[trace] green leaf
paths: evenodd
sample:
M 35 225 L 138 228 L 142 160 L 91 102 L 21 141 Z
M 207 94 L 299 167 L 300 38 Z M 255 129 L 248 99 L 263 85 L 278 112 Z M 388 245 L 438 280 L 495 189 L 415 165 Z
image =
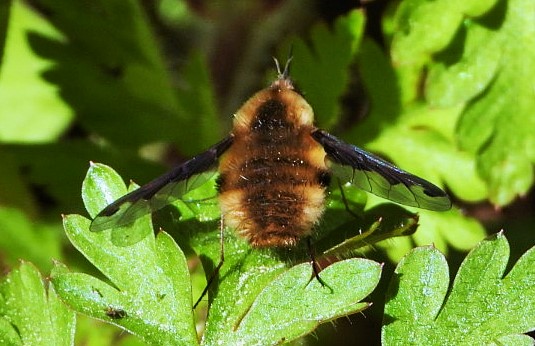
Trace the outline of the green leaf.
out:
M 112 169 L 105 165 L 91 162 L 90 167 L 82 184 L 82 198 L 87 211 L 91 217 L 95 217 L 98 213 L 108 205 L 126 193 L 127 191 L 126 187 L 121 177 Z
M 387 303 L 385 309 L 384 325 L 382 338 L 385 345 L 398 344 L 403 340 L 408 343 L 416 344 L 425 337 L 423 331 L 430 328 L 433 321 L 439 312 L 442 305 L 442 300 L 448 289 L 448 272 L 447 263 L 443 255 L 431 247 L 415 248 L 398 264 L 387 293 Z M 429 344 L 429 338 L 425 344 Z
M 209 67 L 205 57 L 200 53 L 196 52 L 188 58 L 188 63 L 184 68 L 182 72 L 182 77 L 187 85 L 178 90 L 177 97 L 180 103 L 181 107 L 180 117 L 178 131 L 175 142 L 185 155 L 195 155 L 205 150 L 208 145 L 215 143 L 221 139 L 223 126 L 221 124 L 216 107 L 214 91 L 212 88 L 211 80 L 208 73 Z
M 345 132 L 342 137 L 349 142 L 362 144 L 365 148 L 396 163 L 399 167 L 436 184 L 448 186 L 453 195 L 470 202 L 481 201 L 489 195 L 486 186 L 478 176 L 473 155 L 456 148 L 454 134 L 456 122 L 462 111 L 462 106 L 439 108 L 419 102 L 407 103 L 402 100 L 402 91 L 396 85 L 397 79 L 393 68 L 384 53 L 371 40 L 364 40 L 359 57 L 361 76 L 370 99 L 371 107 L 369 116 Z M 434 213 L 416 209 L 410 209 L 421 215 L 420 226 L 413 239 L 418 244 L 435 243 L 439 249 L 445 251 L 452 240 L 456 248 L 469 249 L 485 235 L 483 228 L 472 219 L 457 211 L 442 213 Z M 385 246 L 391 258 L 397 259 L 412 247 L 407 240 L 396 240 L 395 246 Z M 384 201 L 370 195 L 368 205 L 374 205 Z M 457 234 L 453 238 L 450 234 Z
M 90 221 L 78 215 L 71 215 L 64 218 L 64 225 L 66 233 L 73 245 L 111 281 L 115 287 L 89 275 L 69 272 L 62 266 L 58 265 L 52 273 L 52 280 L 61 298 L 76 311 L 117 325 L 140 337 L 146 342 L 159 345 L 166 344 L 197 344 L 197 339 L 192 312 L 191 284 L 186 259 L 174 242 L 166 233 L 160 232 L 157 237 L 149 236 L 129 247 L 113 245 L 109 230 L 97 233 L 89 231 Z
M 173 141 L 188 130 L 176 126 L 180 109 L 168 72 L 141 6 L 135 1 L 95 1 L 88 3 L 64 0 L 40 1 L 40 9 L 48 13 L 55 13 L 47 18 L 67 39 L 60 42 L 37 33 L 29 34 L 28 39 L 35 54 L 53 61 L 55 65 L 44 72 L 45 78 L 59 87 L 62 98 L 76 111 L 77 119 L 84 130 L 97 134 L 118 147 L 136 147 L 158 141 Z M 91 89 L 90 93 L 79 91 Z
M 535 74 L 534 55 L 535 57 L 535 23 L 532 19 L 535 15 L 535 4 L 529 0 L 512 0 L 503 4 L 481 25 L 498 26 L 499 30 L 492 29 L 480 42 L 486 46 L 499 47 L 498 72 L 483 93 L 469 104 L 458 125 L 458 134 L 462 148 L 477 154 L 477 167 L 479 173 L 489 186 L 490 199 L 494 203 L 501 206 L 508 204 L 519 195 L 524 195 L 533 183 L 533 164 L 535 160 L 535 121 L 532 113 L 535 106 L 533 95 L 534 82 L 531 76 Z
M 20 336 L 15 328 L 7 319 L 2 317 L 0 320 L 0 340 L 2 344 L 11 346 L 14 345 L 23 345 Z
M 410 213 L 402 207 L 389 203 L 382 203 L 368 210 L 364 214 L 362 219 L 356 219 L 344 208 L 333 211 L 333 208 L 329 208 L 322 220 L 326 225 L 326 227 L 321 227 L 318 231 L 322 237 L 317 244 L 320 250 L 325 248 L 326 243 L 332 246 L 322 253 L 323 255 L 340 257 L 349 253 L 361 253 L 365 250 L 386 239 L 391 240 L 395 237 L 407 236 L 412 234 L 418 229 L 418 215 Z M 333 216 L 339 220 L 345 220 L 339 226 L 337 222 L 333 222 Z M 323 234 L 323 228 L 329 227 L 329 233 Z M 347 231 L 353 229 L 353 233 Z
M 0 0 L 0 73 L 2 68 L 2 61 L 4 53 L 4 48 L 7 31 L 7 27 L 9 22 L 10 9 L 11 5 L 11 0 Z
M 3 260 L 12 265 L 16 264 L 19 259 L 23 259 L 34 262 L 40 268 L 47 270 L 51 267 L 52 258 L 58 259 L 62 257 L 61 248 L 61 239 L 58 227 L 33 221 L 19 209 L 4 207 L 0 207 L 0 231 L 2 235 L 0 238 L 0 247 L 2 251 Z
M 380 265 L 365 260 L 355 259 L 335 264 L 321 272 L 320 276 L 330 288 L 324 288 L 313 278 L 310 264 L 301 264 L 291 268 L 292 264 L 308 261 L 309 255 L 304 241 L 294 248 L 286 249 L 254 249 L 243 239 L 230 230 L 226 230 L 224 236 L 224 247 L 225 260 L 209 291 L 210 305 L 203 343 L 209 345 L 219 341 L 225 344 L 234 344 L 239 340 L 247 340 L 246 344 L 276 344 L 284 340 L 289 341 L 311 332 L 320 324 L 346 314 L 355 313 L 369 305 L 357 302 L 371 292 L 377 283 L 380 273 Z M 180 241 L 192 247 L 200 255 L 208 278 L 220 260 L 221 250 L 217 222 L 200 222 L 189 218 L 183 219 L 174 226 Z M 272 324 L 272 320 L 282 321 L 277 330 L 265 328 L 266 323 Z M 326 246 L 323 238 L 319 238 L 313 246 L 322 251 Z M 318 230 L 318 236 L 328 238 L 326 231 Z M 333 228 L 326 225 L 328 232 L 335 233 Z M 352 226 L 353 234 L 358 232 L 358 227 Z M 354 218 L 344 210 L 347 219 Z M 303 306 L 303 311 L 299 311 L 299 306 Z M 362 285 L 366 281 L 370 286 Z
M 128 177 L 144 183 L 164 171 L 162 167 L 142 159 L 136 154 L 110 149 L 78 139 L 40 145 L 24 146 L 9 146 L 3 147 L 7 153 L 7 158 L 12 157 L 14 161 L 13 165 L 14 175 L 24 173 L 22 177 L 18 176 L 24 184 L 31 184 L 31 186 L 25 186 L 30 194 L 31 188 L 37 186 L 44 195 L 50 198 L 59 205 L 46 204 L 56 221 L 59 214 L 66 211 L 82 213 L 85 209 L 80 197 L 80 179 L 86 174 L 88 163 L 92 160 L 103 162 L 113 162 L 118 170 L 131 173 Z M 14 191 L 15 182 L 4 182 L 7 195 L 11 195 Z M 8 175 L 2 170 L 0 174 Z M 23 198 L 31 198 L 27 195 Z
M 371 293 L 379 281 L 381 272 L 381 265 L 372 261 L 361 259 L 351 259 L 333 264 L 321 272 L 321 277 L 330 287 L 323 287 L 316 279 L 310 280 L 311 270 L 309 263 L 295 266 L 278 277 L 262 290 L 246 314 L 234 327 L 234 331 L 222 336 L 227 344 L 235 344 L 239 343 L 268 345 L 295 339 L 311 332 L 321 323 L 352 313 L 360 311 L 368 307 L 370 303 L 358 302 Z M 355 286 L 355 280 L 359 280 L 361 284 Z
M 31 189 L 28 187 L 20 173 L 19 158 L 4 147 L 0 147 L 0 162 L 2 162 L 2 168 L 0 171 L 0 203 L 4 206 L 16 207 L 23 211 L 29 215 L 37 215 L 37 202 L 31 195 Z
M 349 66 L 354 63 L 359 44 L 362 37 L 365 21 L 363 11 L 355 10 L 337 19 L 331 30 L 323 23 L 314 25 L 310 33 L 310 46 L 306 46 L 309 41 L 295 38 L 291 40 L 295 62 L 291 67 L 291 76 L 306 95 L 307 100 L 314 110 L 316 121 L 321 127 L 329 128 L 337 124 L 341 114 L 340 98 L 346 91 L 350 82 Z M 288 49 L 282 49 L 285 55 Z
M 431 112 L 423 109 L 415 109 L 406 113 L 399 119 L 397 124 L 391 124 L 389 130 L 384 130 L 366 146 L 371 150 L 385 155 L 403 169 L 426 179 L 440 186 L 442 181 L 450 187 L 453 193 L 469 201 L 478 201 L 487 196 L 487 189 L 477 174 L 473 156 L 453 147 L 451 141 L 439 131 L 433 128 L 430 118 L 434 116 L 445 121 L 454 116 L 452 112 L 446 113 Z M 366 129 L 364 127 L 355 129 L 353 137 Z M 453 165 L 456 169 L 452 170 Z
M 127 190 L 120 176 L 112 169 L 105 165 L 92 163 L 83 182 L 82 187 L 82 197 L 87 210 L 92 217 L 94 217 L 109 204 L 125 194 Z M 111 231 L 111 239 L 114 244 L 118 246 L 126 246 L 134 244 L 146 237 L 152 230 L 149 224 L 150 216 L 148 212 L 146 216 L 133 221 L 133 225 L 128 227 L 120 227 L 116 228 Z M 137 186 L 132 186 L 133 190 Z
M 367 148 L 374 152 L 383 154 L 400 167 L 440 186 L 442 181 L 449 187 L 453 194 L 469 201 L 478 201 L 484 198 L 487 194 L 485 186 L 477 176 L 472 156 L 452 147 L 451 141 L 438 131 L 433 128 L 433 115 L 438 117 L 445 115 L 449 118 L 454 117 L 452 113 L 429 112 L 421 108 L 403 115 L 396 123 L 390 124 L 390 128 L 380 131 L 377 137 L 367 144 Z M 435 243 L 439 249 L 446 252 L 448 243 L 459 249 L 468 249 L 474 246 L 476 242 L 482 239 L 485 234 L 483 227 L 471 218 L 455 210 L 442 213 L 430 212 L 413 208 L 407 208 L 421 215 L 420 226 L 413 239 L 420 245 Z M 348 136 L 355 139 L 360 138 L 360 133 L 365 134 L 370 127 L 371 119 L 361 125 L 357 125 Z M 370 195 L 368 205 L 385 202 L 383 200 Z M 391 258 L 399 258 L 399 254 L 390 253 Z M 392 246 L 391 249 L 396 252 L 396 246 Z M 454 166 L 455 170 L 450 169 Z
M 351 138 L 357 144 L 362 144 L 370 141 L 378 135 L 384 128 L 388 128 L 394 122 L 401 112 L 400 91 L 397 85 L 397 81 L 395 72 L 388 58 L 379 45 L 370 39 L 364 38 L 359 50 L 358 61 L 359 74 L 366 89 L 370 105 L 370 112 L 367 117 L 352 129 L 349 129 L 349 133 L 345 138 Z M 358 131 L 358 134 L 353 134 L 353 131 Z
M 288 257 L 303 258 L 299 248 L 285 251 L 252 249 L 243 239 L 235 238 L 228 233 L 225 239 L 225 261 L 216 282 L 210 291 L 211 302 L 203 343 L 209 346 L 217 341 L 226 344 L 235 344 L 240 340 L 247 340 L 246 344 L 276 345 L 283 341 L 288 342 L 311 332 L 320 324 L 344 315 L 355 313 L 367 307 L 369 303 L 358 303 L 367 296 L 377 284 L 380 277 L 381 266 L 374 262 L 362 259 L 352 259 L 336 263 L 328 267 L 319 274 L 326 286 L 322 286 L 313 276 L 310 264 L 305 263 L 288 268 Z M 216 238 L 212 237 L 210 242 L 206 236 L 204 243 L 212 245 L 202 253 L 211 257 L 218 252 L 219 245 Z M 211 260 L 204 268 L 214 268 Z
M 428 111 L 441 107 L 445 110 L 457 111 L 457 115 L 448 119 L 444 133 L 459 143 L 464 155 L 476 159 L 475 170 L 487 187 L 485 193 L 481 188 L 479 193 L 471 193 L 476 196 L 488 195 L 491 201 L 500 206 L 510 203 L 516 196 L 525 194 L 533 182 L 534 143 L 535 123 L 530 115 L 534 106 L 532 94 L 533 83 L 529 76 L 533 75 L 533 41 L 535 8 L 531 0 L 498 1 L 494 0 L 461 2 L 409 0 L 401 3 L 396 12 L 394 22 L 396 29 L 392 42 L 392 54 L 398 77 L 402 106 L 414 107 L 422 93 L 426 96 Z M 464 186 L 480 186 L 465 182 Z M 436 120 L 446 120 L 438 116 Z M 460 175 L 458 181 L 465 180 Z
M 322 280 L 326 281 L 329 288 L 323 288 L 317 281 L 311 281 L 311 265 L 305 264 L 288 269 L 289 264 L 307 259 L 304 246 L 295 249 L 267 250 L 252 249 L 246 241 L 229 232 L 224 237 L 225 262 L 210 289 L 211 304 L 203 342 L 209 344 L 216 340 L 226 340 L 230 343 L 243 338 L 253 329 L 254 334 L 246 336 L 270 344 L 276 343 L 282 338 L 290 340 L 311 332 L 321 323 L 364 309 L 369 304 L 357 302 L 371 292 L 379 280 L 381 266 L 374 262 L 363 260 L 350 260 L 333 265 L 321 273 Z M 113 288 L 97 279 L 84 274 L 67 273 L 59 267 L 51 276 L 62 298 L 77 311 L 118 325 L 152 343 L 156 340 L 173 340 L 170 335 L 161 335 L 161 330 L 175 330 L 171 335 L 179 334 L 182 339 L 195 340 L 191 309 L 191 284 L 184 257 L 182 263 L 161 257 L 166 251 L 156 248 L 160 238 L 172 241 L 164 233 L 160 233 L 154 246 L 154 239 L 151 235 L 130 246 L 115 246 L 112 237 L 116 229 L 96 233 L 88 232 L 89 221 L 79 216 L 73 215 L 65 218 L 65 229 L 70 240 L 118 289 Z M 217 218 L 210 212 L 206 215 L 188 204 L 180 201 L 176 204 L 179 212 L 175 222 L 162 224 L 167 230 L 176 230 L 178 241 L 202 254 L 201 258 L 208 276 L 219 261 L 220 247 Z M 90 213 L 107 203 L 108 194 L 102 191 L 124 191 L 124 182 L 108 167 L 94 163 L 89 170 L 83 191 Z M 281 316 L 288 316 L 288 322 L 274 335 L 256 324 L 257 317 L 246 317 L 251 313 L 277 319 Z M 312 310 L 303 318 L 301 313 L 289 314 L 291 301 L 311 307 L 318 304 L 318 310 Z M 273 295 L 278 295 L 277 301 L 288 300 L 280 309 L 271 309 L 270 315 L 265 315 L 263 299 L 271 300 Z M 193 199 L 214 192 L 212 184 L 207 184 L 185 196 Z M 190 329 L 176 330 L 169 318 L 170 314 L 184 326 L 189 323 Z M 163 307 L 156 297 L 166 296 L 175 302 L 171 307 Z M 302 292 L 288 283 L 302 282 Z M 135 232 L 131 227 L 124 227 L 126 231 Z M 110 319 L 109 314 L 122 317 Z M 241 320 L 244 330 L 237 327 Z M 354 198 L 353 193 L 347 193 L 348 198 Z M 150 225 L 139 226 L 151 230 Z M 163 209 L 161 214 L 169 214 Z
M 418 245 L 426 245 L 433 244 L 443 253 L 447 254 L 449 246 L 461 251 L 467 251 L 471 249 L 486 236 L 485 229 L 480 222 L 473 218 L 465 216 L 461 210 L 454 209 L 447 212 L 437 213 L 436 212 L 424 211 L 419 212 L 420 219 L 419 220 L 421 225 L 413 237 L 414 242 Z
M 502 54 L 500 43 L 492 38 L 494 29 L 480 24 L 476 21 L 466 20 L 454 40 L 447 49 L 440 53 L 430 65 L 429 75 L 426 80 L 425 91 L 426 100 L 431 106 L 447 107 L 465 103 L 484 91 L 489 85 L 496 74 Z
M 0 304 L 2 319 L 2 333 L 9 344 L 40 345 L 72 345 L 74 341 L 75 314 L 71 311 L 57 298 L 54 286 L 50 285 L 47 293 L 42 278 L 37 270 L 31 263 L 24 262 L 5 277 L 0 284 L 0 290 L 3 298 Z M 14 333 L 8 329 L 8 324 L 14 326 L 20 340 L 16 338 Z
M 354 143 L 365 144 L 366 149 L 382 154 L 404 169 L 439 185 L 442 180 L 455 194 L 469 201 L 479 201 L 487 196 L 486 187 L 478 176 L 474 162 L 474 156 L 455 148 L 454 144 L 455 140 L 454 134 L 456 122 L 462 111 L 462 107 L 438 108 L 417 102 L 410 104 L 402 104 L 400 93 L 395 86 L 396 81 L 394 73 L 384 54 L 370 41 L 365 41 L 359 58 L 362 78 L 371 101 L 371 112 L 367 118 L 346 131 L 343 138 Z M 378 81 L 389 81 L 386 85 Z M 456 169 L 452 170 L 453 165 Z
M 49 142 L 57 139 L 69 125 L 72 119 L 72 113 L 68 106 L 57 96 L 57 89 L 52 85 L 44 81 L 40 75 L 43 69 L 50 68 L 51 63 L 33 54 L 26 39 L 27 31 L 33 31 L 52 39 L 61 39 L 61 35 L 48 23 L 39 16 L 27 5 L 20 1 L 14 1 L 9 12 L 9 1 L 7 7 L 10 16 L 7 39 L 6 39 L 0 79 L 0 142 L 20 143 L 25 142 Z M 0 16 L 0 45 L 2 47 L 2 24 L 2 18 Z M 0 4 L 0 15 L 4 16 L 6 6 Z
M 392 44 L 393 60 L 398 63 L 404 64 L 428 60 L 432 53 L 442 50 L 452 39 L 462 22 L 464 16 L 480 16 L 490 9 L 498 0 L 484 0 L 454 1 L 440 0 L 431 2 L 423 0 L 409 0 L 401 3 L 396 14 L 396 25 L 397 29 Z
M 495 344 L 501 346 L 533 346 L 535 342 L 534 339 L 527 335 L 509 335 L 501 337 L 500 337 Z
M 393 61 L 400 79 L 402 98 L 403 102 L 415 100 L 418 96 L 420 80 L 424 66 L 432 60 L 432 55 L 446 48 L 454 38 L 466 16 L 474 17 L 482 15 L 494 6 L 497 0 L 450 1 L 446 0 L 429 1 L 423 0 L 411 0 L 401 2 L 395 13 L 391 26 L 394 33 L 391 44 L 392 48 L 391 52 Z
M 130 335 L 114 325 L 79 314 L 77 317 L 77 327 L 76 332 L 75 345 L 98 346 L 146 346 L 147 344 L 141 339 L 134 335 Z
M 399 263 L 389 287 L 382 337 L 384 345 L 412 344 L 417 345 L 435 345 L 500 344 L 498 340 L 511 344 L 514 341 L 528 342 L 526 338 L 519 335 L 535 329 L 535 292 L 533 285 L 535 278 L 535 248 L 531 249 L 521 257 L 508 274 L 504 276 L 509 254 L 509 246 L 502 233 L 483 241 L 469 254 L 461 266 L 454 281 L 451 291 L 448 292 L 449 272 L 444 256 L 432 247 L 414 249 Z
M 398 31 L 393 39 L 392 49 L 395 62 L 406 63 L 408 67 L 398 68 L 403 95 L 414 95 L 403 100 L 414 100 L 418 95 L 418 85 L 424 77 L 422 68 L 426 63 L 430 73 L 425 81 L 424 92 L 430 107 L 463 107 L 455 132 L 462 150 L 476 157 L 476 171 L 487 185 L 490 200 L 500 206 L 510 203 L 516 196 L 525 194 L 534 181 L 532 167 L 535 157 L 535 151 L 530 149 L 534 141 L 535 123 L 530 115 L 533 108 L 533 98 L 530 91 L 534 86 L 529 76 L 533 74 L 533 34 L 535 27 L 531 19 L 535 14 L 535 9 L 531 1 L 518 0 L 497 2 L 493 0 L 476 2 L 449 2 L 443 1 L 425 2 L 415 0 L 402 3 L 397 12 L 397 23 L 407 31 Z M 454 16 L 455 20 L 448 20 L 444 26 L 433 15 L 445 17 Z M 472 18 L 459 21 L 459 14 L 471 14 Z M 432 34 L 439 35 L 442 39 L 435 38 Z

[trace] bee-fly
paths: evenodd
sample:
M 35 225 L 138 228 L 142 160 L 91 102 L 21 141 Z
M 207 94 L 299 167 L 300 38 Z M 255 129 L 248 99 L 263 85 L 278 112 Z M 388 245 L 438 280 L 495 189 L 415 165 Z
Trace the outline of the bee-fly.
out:
M 441 211 L 450 209 L 451 203 L 447 194 L 438 187 L 427 181 L 402 170 L 385 161 L 314 126 L 314 117 L 312 108 L 297 90 L 289 77 L 289 59 L 283 72 L 277 63 L 278 77 L 270 86 L 256 93 L 235 113 L 232 133 L 207 150 L 136 190 L 120 198 L 105 208 L 96 216 L 91 225 L 92 232 L 132 223 L 138 217 L 159 209 L 186 193 L 188 180 L 208 170 L 215 169 L 219 171 L 217 185 L 223 225 L 232 229 L 248 240 L 253 247 L 292 247 L 302 238 L 309 235 L 319 220 L 324 210 L 326 191 L 332 176 L 379 196 L 401 204 L 430 210 Z

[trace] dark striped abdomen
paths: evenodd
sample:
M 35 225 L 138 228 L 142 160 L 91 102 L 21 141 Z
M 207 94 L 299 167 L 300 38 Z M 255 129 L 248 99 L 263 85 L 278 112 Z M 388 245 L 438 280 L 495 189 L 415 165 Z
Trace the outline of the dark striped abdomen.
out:
M 235 137 L 233 144 L 220 162 L 220 177 L 218 181 L 219 197 L 225 225 L 234 228 L 254 246 L 260 247 L 277 246 L 292 246 L 302 237 L 308 234 L 323 212 L 324 206 L 325 190 L 329 180 L 329 175 L 325 166 L 323 148 L 309 135 L 313 128 L 307 124 L 297 124 L 291 120 L 295 112 L 295 105 L 287 103 L 281 93 L 273 93 L 264 99 L 252 99 L 258 105 L 245 121 L 237 119 L 233 133 Z

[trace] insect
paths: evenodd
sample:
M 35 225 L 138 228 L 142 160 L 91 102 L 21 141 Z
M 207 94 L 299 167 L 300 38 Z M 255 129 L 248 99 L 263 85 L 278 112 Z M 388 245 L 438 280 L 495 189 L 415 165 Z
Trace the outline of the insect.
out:
M 101 231 L 109 228 L 126 225 L 143 215 L 159 209 L 182 196 L 195 184 L 194 179 L 208 170 L 218 170 L 217 186 L 223 226 L 233 229 L 254 247 L 293 247 L 301 239 L 310 235 L 323 214 L 328 185 L 332 177 L 348 182 L 364 190 L 395 202 L 410 206 L 437 211 L 449 210 L 452 205 L 447 194 L 432 183 L 402 170 L 385 161 L 314 126 L 314 117 L 312 108 L 297 90 L 289 76 L 290 58 L 282 72 L 276 59 L 278 77 L 270 86 L 256 93 L 238 110 L 234 117 L 232 132 L 225 138 L 207 150 L 136 190 L 120 198 L 106 207 L 96 216 L 91 225 L 91 231 Z
M 121 309 L 116 309 L 110 306 L 108 306 L 105 310 L 105 314 L 110 318 L 115 320 L 116 319 L 121 319 L 127 316 L 127 312 Z

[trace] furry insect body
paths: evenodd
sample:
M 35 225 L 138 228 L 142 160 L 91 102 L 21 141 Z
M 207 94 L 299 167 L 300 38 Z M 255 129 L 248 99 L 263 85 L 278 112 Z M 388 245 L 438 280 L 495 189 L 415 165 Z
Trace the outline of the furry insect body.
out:
M 255 94 L 235 114 L 233 131 L 220 142 L 163 175 L 111 203 L 97 214 L 91 225 L 91 230 L 97 232 L 111 228 L 129 225 L 140 217 L 165 206 L 206 181 L 205 172 L 218 170 L 220 174 L 218 181 L 219 198 L 224 225 L 236 231 L 256 247 L 281 247 L 294 246 L 301 238 L 310 234 L 324 211 L 325 197 L 331 174 L 342 183 L 347 182 L 376 195 L 408 206 L 438 211 L 450 210 L 451 206 L 449 196 L 440 188 L 425 180 L 400 169 L 382 159 L 315 127 L 312 108 L 295 89 L 288 75 L 289 60 L 282 73 L 277 63 L 279 76 L 269 87 Z
M 195 306 L 200 302 L 224 262 L 223 235 L 225 225 L 247 239 L 253 247 L 288 247 L 296 245 L 299 240 L 310 235 L 324 212 L 326 190 L 332 175 L 341 182 L 347 182 L 376 195 L 408 206 L 438 211 L 450 210 L 451 206 L 449 196 L 440 188 L 425 180 L 400 169 L 385 161 L 314 126 L 313 110 L 301 95 L 296 91 L 288 75 L 289 60 L 282 73 L 277 62 L 278 78 L 267 88 L 255 94 L 235 114 L 233 130 L 228 136 L 205 151 L 150 182 L 111 203 L 95 216 L 90 229 L 95 232 L 131 224 L 139 217 L 160 209 L 206 181 L 206 172 L 218 170 L 220 175 L 217 181 L 222 218 L 221 231 L 221 255 L 220 260 Z M 320 277 L 309 238 L 307 238 L 313 271 L 318 281 L 324 285 Z M 107 315 L 111 318 L 122 318 L 127 315 L 108 310 Z
M 295 91 L 291 81 L 281 73 L 278 79 L 269 87 L 259 92 L 249 99 L 235 115 L 233 132 L 233 144 L 220 159 L 218 184 L 219 196 L 223 219 L 226 226 L 235 229 L 255 247 L 282 247 L 293 246 L 303 237 L 309 235 L 323 213 L 326 190 L 330 177 L 325 161 L 325 152 L 322 146 L 311 137 L 313 127 L 313 110 L 300 94 Z

